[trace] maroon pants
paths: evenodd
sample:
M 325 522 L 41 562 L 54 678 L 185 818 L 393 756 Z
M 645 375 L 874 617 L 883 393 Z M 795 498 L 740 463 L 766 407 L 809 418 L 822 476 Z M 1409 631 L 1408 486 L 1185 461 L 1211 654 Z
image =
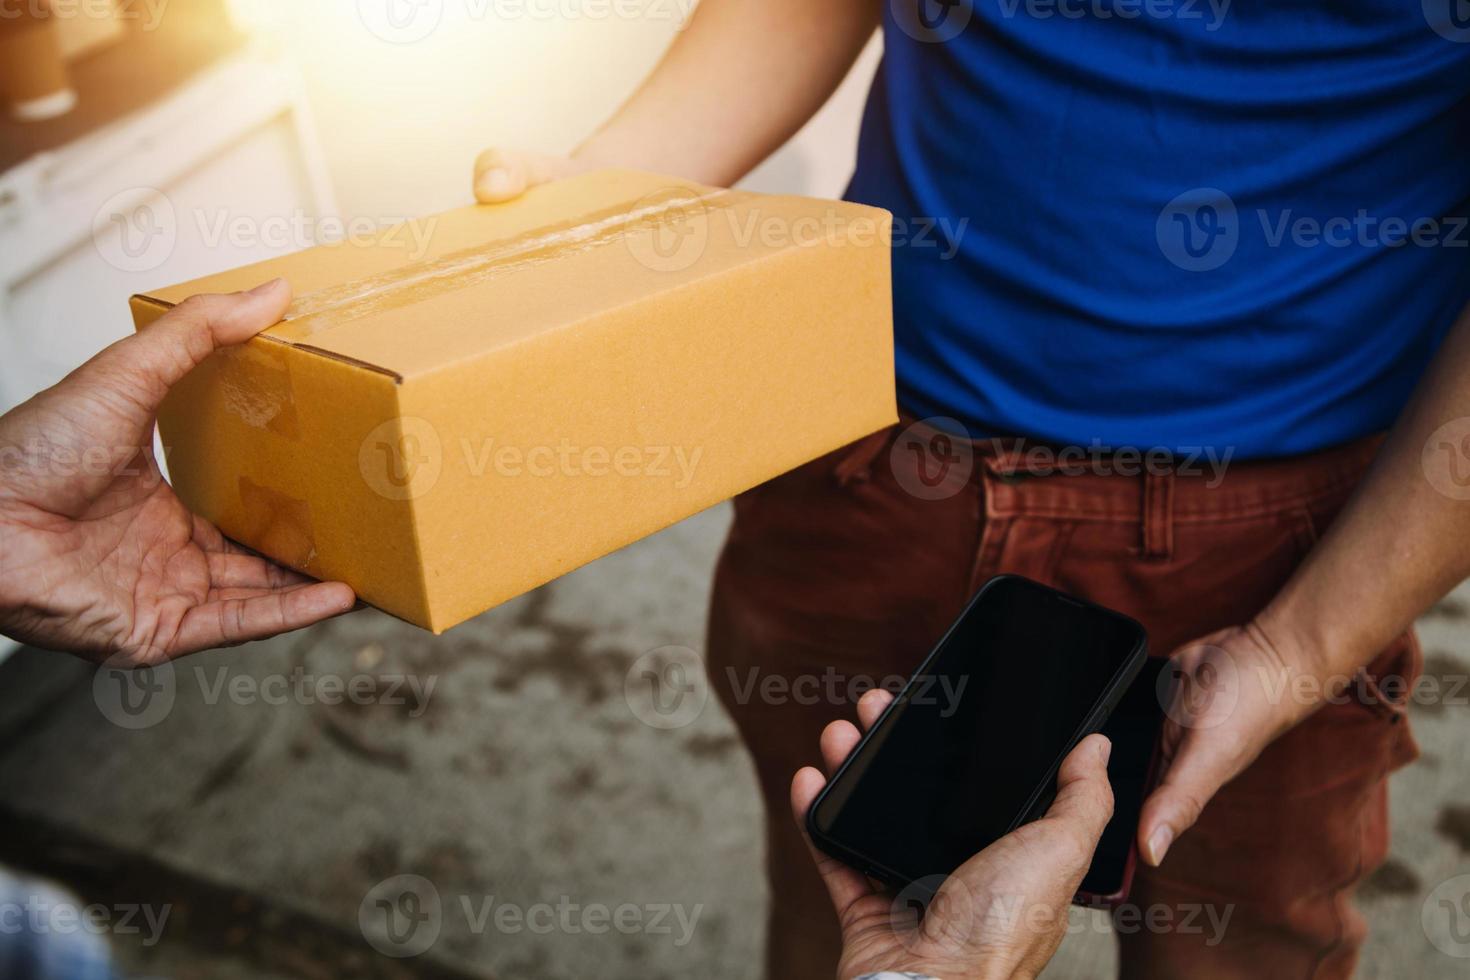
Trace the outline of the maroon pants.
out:
M 921 428 L 896 426 L 743 494 L 717 573 L 707 642 L 710 676 L 753 755 L 767 808 L 771 908 L 767 954 L 771 978 L 831 977 L 840 947 L 835 918 L 789 813 L 788 783 L 796 768 L 817 761 L 818 734 L 833 718 L 853 717 L 852 700 L 868 687 L 908 676 L 977 588 L 995 573 L 1015 572 L 1127 613 L 1146 625 L 1154 655 L 1166 656 L 1186 641 L 1251 618 L 1282 586 L 1351 493 L 1378 444 L 1370 439 L 1309 456 L 1212 468 L 1200 460 L 1073 459 L 1059 472 L 1058 457 L 1011 444 L 948 442 Z M 1405 635 L 1366 668 L 1350 699 L 1324 707 L 1268 748 L 1255 764 L 1221 791 L 1157 869 L 1143 869 L 1134 883 L 1135 927 L 1118 931 L 1124 977 L 1348 977 L 1366 927 L 1351 901 L 1355 885 L 1384 858 L 1388 841 L 1386 775 L 1418 754 L 1400 703 L 1385 696 L 1378 678 L 1416 679 L 1420 657 L 1413 635 Z M 1222 930 L 1201 927 L 1200 906 L 1227 920 Z

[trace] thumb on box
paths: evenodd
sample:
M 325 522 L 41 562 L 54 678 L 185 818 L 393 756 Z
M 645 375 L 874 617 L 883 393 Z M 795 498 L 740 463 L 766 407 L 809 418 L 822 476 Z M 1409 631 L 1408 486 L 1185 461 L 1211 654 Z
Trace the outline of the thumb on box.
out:
M 473 186 L 477 202 L 484 204 L 501 203 L 519 197 L 532 187 L 581 172 L 587 168 L 568 158 L 508 148 L 491 148 L 480 154 L 475 163 Z
M 276 279 L 247 291 L 230 294 L 210 294 L 191 297 L 133 336 L 111 345 L 78 370 L 74 378 L 118 391 L 153 413 L 171 388 L 215 350 L 244 342 L 282 319 L 292 299 L 292 288 L 285 279 Z

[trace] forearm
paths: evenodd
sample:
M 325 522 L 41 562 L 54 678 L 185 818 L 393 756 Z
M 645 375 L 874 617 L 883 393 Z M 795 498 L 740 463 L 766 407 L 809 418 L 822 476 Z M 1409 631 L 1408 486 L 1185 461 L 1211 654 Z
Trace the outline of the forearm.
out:
M 653 73 L 615 115 L 575 151 L 574 158 L 595 164 L 624 166 L 669 173 L 720 186 L 730 186 L 793 135 L 830 96 L 877 26 L 880 8 L 878 0 L 812 0 L 795 4 L 782 0 L 702 0 L 686 30 L 680 34 Z
M 1451 420 L 1470 419 L 1470 312 L 1469 308 L 1445 341 L 1431 368 L 1381 450 L 1362 485 L 1289 583 L 1256 621 L 1273 645 L 1303 654 L 1318 677 L 1343 681 L 1372 659 L 1429 606 L 1470 574 L 1470 499 L 1459 499 L 1443 491 L 1455 466 L 1470 466 L 1470 445 L 1459 442 L 1465 433 L 1456 432 L 1449 442 L 1438 430 Z M 1460 495 L 1470 497 L 1470 485 Z

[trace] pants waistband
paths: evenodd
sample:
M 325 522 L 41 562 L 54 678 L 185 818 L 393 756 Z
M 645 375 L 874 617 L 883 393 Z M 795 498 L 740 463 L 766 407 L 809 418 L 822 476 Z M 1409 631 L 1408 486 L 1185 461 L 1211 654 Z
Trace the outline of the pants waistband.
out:
M 953 468 L 955 479 L 982 485 L 987 511 L 997 516 L 1025 514 L 1082 520 L 1138 520 L 1168 527 L 1173 523 L 1257 516 L 1299 507 L 1347 492 L 1360 480 L 1384 439 L 1379 433 L 1316 452 L 1289 457 L 1236 461 L 1231 452 L 1203 449 L 1195 454 L 1172 454 L 1162 451 L 1104 450 L 1098 447 L 1061 446 L 1014 437 L 964 439 L 906 417 L 896 426 L 853 444 L 838 467 L 839 479 L 881 464 L 898 439 L 923 448 L 940 464 Z

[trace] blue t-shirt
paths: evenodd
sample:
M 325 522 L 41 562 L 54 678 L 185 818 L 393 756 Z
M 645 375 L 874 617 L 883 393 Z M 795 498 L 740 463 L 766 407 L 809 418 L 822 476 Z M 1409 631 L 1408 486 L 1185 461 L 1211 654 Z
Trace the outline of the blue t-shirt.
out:
M 869 97 L 849 198 L 893 210 L 897 367 L 901 401 L 911 413 L 955 418 L 973 432 L 1015 434 L 1066 444 L 1151 448 L 1229 447 L 1237 459 L 1312 451 L 1390 426 L 1470 292 L 1470 0 L 887 0 L 884 60 Z

